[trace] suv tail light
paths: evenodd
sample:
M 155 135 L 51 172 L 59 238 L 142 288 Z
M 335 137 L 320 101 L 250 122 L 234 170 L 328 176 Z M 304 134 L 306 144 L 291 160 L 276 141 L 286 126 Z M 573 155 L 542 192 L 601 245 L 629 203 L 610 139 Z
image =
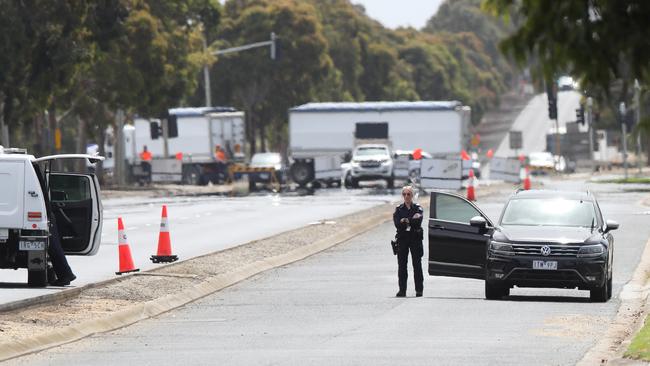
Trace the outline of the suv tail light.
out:
M 42 218 L 42 213 L 40 212 L 28 212 L 27 217 L 29 222 L 30 221 L 40 221 Z

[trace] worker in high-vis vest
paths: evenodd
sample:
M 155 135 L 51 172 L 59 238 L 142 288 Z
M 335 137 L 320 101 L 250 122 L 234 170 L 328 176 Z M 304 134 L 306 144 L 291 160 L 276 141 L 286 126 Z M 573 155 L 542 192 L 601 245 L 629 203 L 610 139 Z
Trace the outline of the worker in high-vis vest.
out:
M 140 154 L 141 166 L 142 169 L 145 174 L 146 172 L 146 181 L 148 184 L 151 183 L 151 167 L 152 155 L 150 151 L 148 151 L 148 149 L 146 145 L 144 145 L 143 150 Z

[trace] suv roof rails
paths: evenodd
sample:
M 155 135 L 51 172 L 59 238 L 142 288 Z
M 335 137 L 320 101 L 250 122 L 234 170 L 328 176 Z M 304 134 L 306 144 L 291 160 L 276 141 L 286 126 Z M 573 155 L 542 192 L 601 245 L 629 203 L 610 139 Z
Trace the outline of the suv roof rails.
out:
M 3 148 L 1 145 L 0 148 L 0 155 L 1 153 L 8 154 L 23 154 L 23 155 L 27 154 L 27 149 L 21 148 Z

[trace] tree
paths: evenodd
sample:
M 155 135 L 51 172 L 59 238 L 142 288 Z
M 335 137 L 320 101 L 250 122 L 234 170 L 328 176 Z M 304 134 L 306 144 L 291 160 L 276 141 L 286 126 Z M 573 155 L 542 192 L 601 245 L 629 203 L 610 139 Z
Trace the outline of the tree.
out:
M 290 107 L 310 101 L 320 83 L 327 80 L 332 81 L 331 76 L 335 71 L 331 59 L 327 53 L 327 43 L 322 34 L 322 26 L 314 15 L 314 8 L 309 4 L 293 0 L 244 0 L 227 2 L 220 37 L 229 47 L 268 39 L 270 32 L 275 32 L 280 38 L 280 58 L 274 61 L 269 58 L 268 50 L 257 49 L 221 57 L 213 67 L 218 100 L 225 105 L 231 103 L 247 112 L 247 137 L 252 154 L 257 150 L 257 141 L 261 142 L 261 148 L 266 149 L 267 127 L 272 126 L 270 136 L 278 149 L 286 144 L 285 128 L 287 111 Z

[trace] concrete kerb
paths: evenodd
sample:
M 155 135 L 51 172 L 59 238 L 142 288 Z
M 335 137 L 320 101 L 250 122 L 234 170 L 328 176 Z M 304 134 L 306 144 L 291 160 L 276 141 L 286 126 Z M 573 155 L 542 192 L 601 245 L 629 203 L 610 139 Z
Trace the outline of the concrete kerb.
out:
M 608 328 L 605 334 L 595 346 L 591 348 L 577 364 L 583 366 L 608 363 L 613 364 L 624 362 L 622 358 L 633 337 L 640 329 L 648 312 L 647 300 L 650 293 L 650 244 L 650 239 L 647 240 L 640 262 L 631 279 L 624 287 L 619 296 L 621 303 L 614 319 Z
M 161 314 L 182 306 L 242 281 L 267 270 L 292 263 L 303 259 L 339 244 L 382 224 L 391 218 L 392 212 L 377 214 L 360 222 L 348 229 L 308 245 L 293 250 L 284 254 L 258 261 L 248 265 L 235 272 L 218 276 L 178 293 L 166 296 L 129 307 L 102 318 L 90 320 L 33 336 L 27 338 L 0 344 L 0 361 L 6 360 L 73 342 L 97 333 L 101 333 L 121 328 Z M 83 287 L 75 291 L 69 290 L 68 294 L 60 296 L 70 298 L 81 292 Z M 121 279 L 111 279 L 100 283 L 104 285 Z M 95 287 L 100 284 L 93 284 L 83 288 Z

